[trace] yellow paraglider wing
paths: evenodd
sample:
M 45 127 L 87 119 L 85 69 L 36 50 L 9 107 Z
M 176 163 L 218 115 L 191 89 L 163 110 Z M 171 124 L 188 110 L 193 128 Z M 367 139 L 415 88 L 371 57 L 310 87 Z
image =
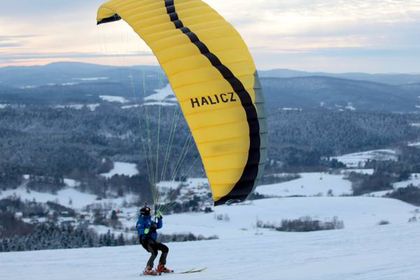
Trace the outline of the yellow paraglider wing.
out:
M 166 74 L 196 143 L 210 184 L 215 205 L 246 199 L 255 187 L 262 173 L 266 157 L 266 138 L 267 132 L 262 93 L 255 65 L 247 47 L 238 32 L 214 10 L 201 0 L 112 0 L 103 4 L 98 10 L 97 23 L 100 24 L 124 19 L 148 45 L 156 56 Z

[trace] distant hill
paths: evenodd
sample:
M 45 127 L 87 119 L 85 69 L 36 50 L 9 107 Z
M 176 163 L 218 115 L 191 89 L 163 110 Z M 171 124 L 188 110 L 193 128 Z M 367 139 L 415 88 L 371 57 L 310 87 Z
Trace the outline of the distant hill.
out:
M 43 66 L 15 67 L 8 67 L 0 68 L 0 103 L 47 104 L 80 103 L 95 102 L 99 101 L 99 95 L 116 95 L 134 98 L 142 96 L 144 94 L 149 95 L 153 93 L 155 89 L 162 88 L 167 84 L 167 80 L 160 67 L 156 66 L 143 66 L 121 67 L 69 62 L 62 62 L 60 63 L 54 63 Z
M 8 67 L 0 68 L 0 85 L 6 85 L 14 87 L 26 88 L 30 87 L 55 84 L 56 85 L 70 85 L 78 83 L 89 82 L 97 80 L 102 80 L 124 82 L 128 83 L 131 77 L 146 75 L 150 78 L 151 75 L 155 76 L 163 75 L 160 67 L 156 66 L 138 66 L 124 67 L 108 66 L 84 63 L 70 62 L 59 62 L 50 64 L 43 66 L 13 67 Z
M 420 75 L 400 74 L 378 74 L 350 73 L 344 74 L 314 73 L 282 69 L 276 69 L 268 71 L 260 71 L 268 108 L 311 109 L 324 108 L 338 110 L 382 111 L 401 112 L 419 112 L 420 98 Z M 77 102 L 82 103 L 98 101 L 98 95 L 117 95 L 130 98 L 153 94 L 154 90 L 162 88 L 167 84 L 167 79 L 159 66 L 141 66 L 123 67 L 67 62 L 63 62 L 41 66 L 0 68 L 0 103 L 48 103 L 48 104 Z
M 259 71 L 260 77 L 283 78 L 306 77 L 317 76 L 321 76 L 337 78 L 356 80 L 367 81 L 387 84 L 392 85 L 400 85 L 416 83 L 420 83 L 420 74 L 402 74 L 398 73 L 382 74 L 352 73 L 336 73 L 314 72 L 310 72 L 300 71 L 285 69 L 272 69 L 274 70 L 263 71 Z
M 267 102 L 268 106 L 284 108 L 297 108 L 301 109 L 314 108 L 325 108 L 343 110 L 380 111 L 405 112 L 414 112 L 420 110 L 415 106 L 419 103 L 420 87 L 418 84 L 399 86 L 393 86 L 379 83 L 326 77 L 299 77 L 297 78 L 262 78 L 262 82 L 265 96 L 271 102 Z

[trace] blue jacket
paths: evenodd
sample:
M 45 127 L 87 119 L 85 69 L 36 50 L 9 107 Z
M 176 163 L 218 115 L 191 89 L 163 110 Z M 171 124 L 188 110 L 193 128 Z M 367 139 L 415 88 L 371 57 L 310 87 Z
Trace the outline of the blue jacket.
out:
M 136 226 L 140 239 L 142 239 L 148 236 L 155 240 L 157 239 L 157 235 L 156 229 L 159 229 L 163 227 L 162 217 L 158 218 L 156 223 L 154 220 L 153 222 L 151 216 L 146 216 L 140 215 L 137 221 Z M 148 234 L 144 234 L 146 229 L 150 229 L 149 230 Z

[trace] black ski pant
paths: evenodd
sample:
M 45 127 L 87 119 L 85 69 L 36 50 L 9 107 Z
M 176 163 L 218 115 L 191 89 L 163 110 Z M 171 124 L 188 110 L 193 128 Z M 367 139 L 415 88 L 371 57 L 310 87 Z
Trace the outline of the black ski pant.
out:
M 140 243 L 143 247 L 146 250 L 151 253 L 151 255 L 147 263 L 148 268 L 149 267 L 153 267 L 154 265 L 154 260 L 156 259 L 159 250 L 162 252 L 159 260 L 159 264 L 165 265 L 166 264 L 166 260 L 169 250 L 169 248 L 165 245 L 152 239 L 151 237 L 142 237 L 144 238 L 140 238 Z

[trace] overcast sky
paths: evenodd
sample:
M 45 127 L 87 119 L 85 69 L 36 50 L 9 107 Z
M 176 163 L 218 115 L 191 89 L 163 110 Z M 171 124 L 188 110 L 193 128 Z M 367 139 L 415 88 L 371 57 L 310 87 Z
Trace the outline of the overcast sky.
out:
M 259 69 L 286 68 L 301 70 L 340 72 L 393 72 L 420 73 L 420 0 L 248 0 L 205 0 L 238 29 L 250 48 Z M 45 64 L 56 61 L 77 61 L 107 64 L 158 64 L 148 48 L 124 23 L 96 26 L 96 10 L 103 1 L 95 0 L 0 0 L 2 11 L 0 18 L 0 66 Z

